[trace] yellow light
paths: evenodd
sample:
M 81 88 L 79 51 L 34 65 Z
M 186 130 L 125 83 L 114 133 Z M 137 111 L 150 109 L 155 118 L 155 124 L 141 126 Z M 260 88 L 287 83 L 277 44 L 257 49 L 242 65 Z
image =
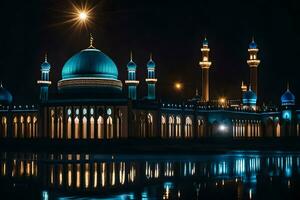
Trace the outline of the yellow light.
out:
M 225 97 L 221 97 L 220 99 L 219 97 L 219 103 L 221 104 L 225 104 L 226 102 L 226 98 Z
M 78 16 L 79 18 L 79 20 L 84 21 L 88 18 L 88 15 L 86 11 L 80 11 Z
M 174 84 L 175 89 L 177 90 L 181 90 L 183 86 L 182 85 L 181 83 L 177 82 Z

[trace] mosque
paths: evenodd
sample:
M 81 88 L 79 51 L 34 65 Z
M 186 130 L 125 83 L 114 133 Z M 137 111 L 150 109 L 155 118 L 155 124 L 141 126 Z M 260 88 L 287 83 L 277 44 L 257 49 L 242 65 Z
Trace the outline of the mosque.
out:
M 195 97 L 179 104 L 165 101 L 156 97 L 156 84 L 158 80 L 155 72 L 159 69 L 151 55 L 147 65 L 147 78 L 143 81 L 147 82 L 147 98 L 139 98 L 137 91 L 140 82 L 135 75 L 138 68 L 133 59 L 132 54 L 127 65 L 128 75 L 126 80 L 118 80 L 118 68 L 112 59 L 103 52 L 95 47 L 91 36 L 89 47 L 80 51 L 68 59 L 62 68 L 61 79 L 57 84 L 57 95 L 48 95 L 48 88 L 52 84 L 50 77 L 51 65 L 46 56 L 44 62 L 40 65 L 41 76 L 37 83 L 40 88 L 40 103 L 36 105 L 13 105 L 13 95 L 0 84 L 0 134 L 1 138 L 14 138 L 19 139 L 44 138 L 60 140 L 104 140 L 124 138 L 143 138 L 182 139 L 217 137 L 244 138 L 275 137 L 281 137 L 300 136 L 299 126 L 300 122 L 300 111 L 295 108 L 295 97 L 288 87 L 281 97 L 281 105 L 270 108 L 258 104 L 257 100 L 258 76 L 258 69 L 260 62 L 258 55 L 258 47 L 253 38 L 248 49 L 249 57 L 247 61 L 250 73 L 248 86 L 242 83 L 241 90 L 241 98 L 237 100 L 216 100 L 210 99 L 210 84 L 209 76 L 212 63 L 209 57 L 210 50 L 208 40 L 204 39 L 201 50 L 202 58 L 199 63 L 202 73 L 202 85 L 201 96 L 198 92 Z

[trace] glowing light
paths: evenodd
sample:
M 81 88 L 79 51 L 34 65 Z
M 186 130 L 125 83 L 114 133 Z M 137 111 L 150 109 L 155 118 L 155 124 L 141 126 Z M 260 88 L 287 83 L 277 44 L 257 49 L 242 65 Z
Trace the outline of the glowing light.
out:
M 79 16 L 78 14 L 79 20 L 83 21 L 87 20 L 88 16 L 87 12 L 86 11 L 83 11 L 79 12 Z
M 221 97 L 220 99 L 219 97 L 219 103 L 221 104 L 225 104 L 226 102 L 226 98 L 225 97 Z
M 222 132 L 226 132 L 227 130 L 227 126 L 223 124 L 220 124 L 219 126 L 219 130 Z
M 179 91 L 180 90 L 183 88 L 182 84 L 178 82 L 177 81 L 174 85 L 174 88 Z

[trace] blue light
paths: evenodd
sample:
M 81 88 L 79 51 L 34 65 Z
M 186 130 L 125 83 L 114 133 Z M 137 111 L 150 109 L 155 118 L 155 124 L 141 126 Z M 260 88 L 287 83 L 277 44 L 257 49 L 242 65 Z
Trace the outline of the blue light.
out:
M 49 198 L 48 191 L 42 191 L 42 200 L 48 200 Z
M 284 110 L 282 113 L 282 118 L 286 120 L 290 120 L 289 121 L 291 120 L 291 115 L 292 115 L 290 110 Z

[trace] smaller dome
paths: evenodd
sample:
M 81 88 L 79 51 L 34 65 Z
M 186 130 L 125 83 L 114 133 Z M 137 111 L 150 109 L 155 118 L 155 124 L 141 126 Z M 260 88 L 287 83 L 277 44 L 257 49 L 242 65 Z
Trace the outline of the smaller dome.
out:
M 206 37 L 205 38 L 203 42 L 203 45 L 206 46 L 208 45 L 208 41 Z
M 256 49 L 257 48 L 257 44 L 255 43 L 254 38 L 249 45 L 249 48 L 252 49 Z
M 283 95 L 281 97 L 281 103 L 283 106 L 288 105 L 295 105 L 295 100 L 296 100 L 294 95 L 288 88 Z
M 257 96 L 255 92 L 252 91 L 250 87 L 249 86 L 249 90 L 243 94 L 243 100 L 242 98 L 243 104 L 257 105 L 256 104 L 257 100 Z
M 2 86 L 2 83 L 0 86 L 0 105 L 8 105 L 12 103 L 12 97 L 11 93 Z
M 44 70 L 50 70 L 51 66 L 48 62 L 47 59 L 47 53 L 45 56 L 45 60 L 44 61 L 41 65 L 41 69 Z
M 132 58 L 128 64 L 127 63 L 127 68 L 133 70 L 135 70 L 137 66 L 136 65 L 133 61 Z

